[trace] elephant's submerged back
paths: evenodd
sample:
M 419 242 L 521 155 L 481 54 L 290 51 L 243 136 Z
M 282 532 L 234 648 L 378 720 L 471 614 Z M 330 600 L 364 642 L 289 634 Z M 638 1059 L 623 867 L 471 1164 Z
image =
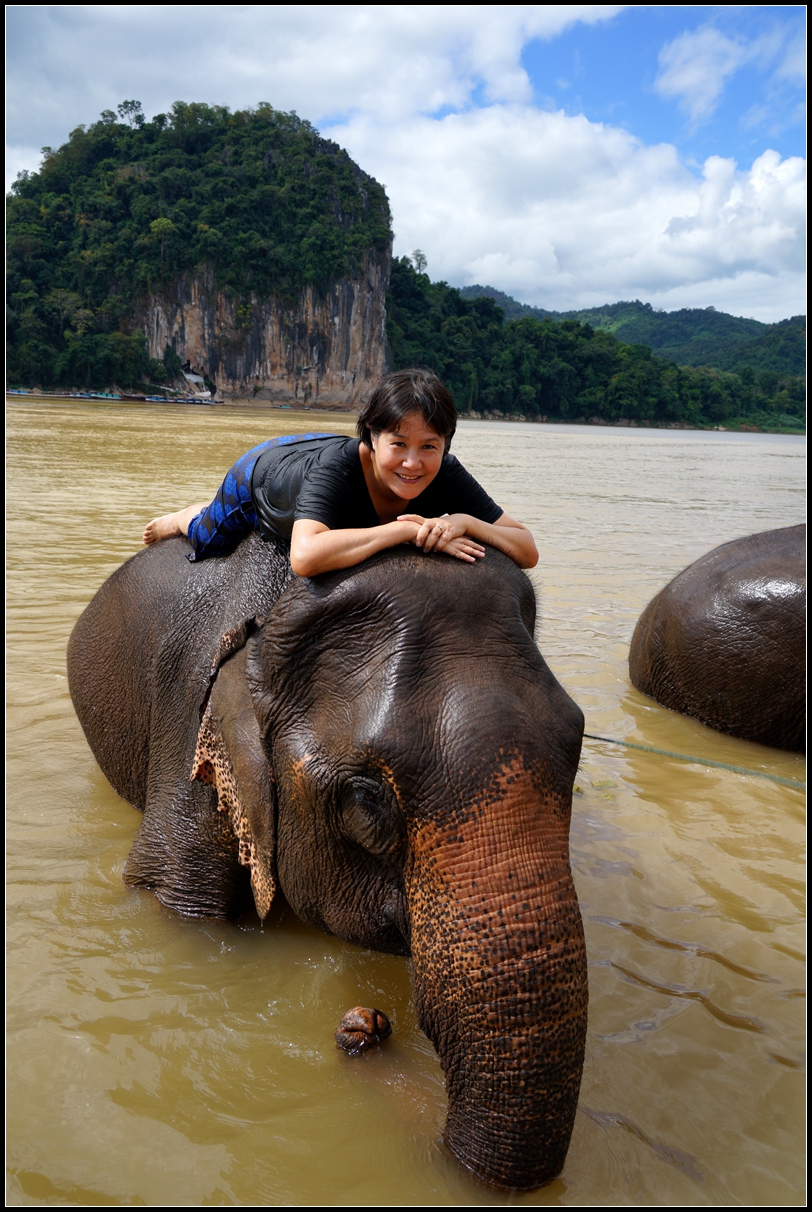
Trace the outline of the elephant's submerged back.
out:
M 669 708 L 692 717 L 726 734 L 792 751 L 805 750 L 805 620 L 806 598 L 805 549 L 806 527 L 801 525 L 757 534 L 719 546 L 684 570 L 651 601 L 637 623 L 631 644 L 629 662 L 631 680 L 635 687 Z

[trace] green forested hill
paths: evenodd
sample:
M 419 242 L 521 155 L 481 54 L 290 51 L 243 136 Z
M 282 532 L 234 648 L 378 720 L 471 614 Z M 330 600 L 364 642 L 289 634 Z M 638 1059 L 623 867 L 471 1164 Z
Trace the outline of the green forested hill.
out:
M 530 317 L 540 320 L 577 320 L 608 330 L 624 342 L 647 345 L 658 354 L 684 366 L 705 366 L 728 370 L 739 370 L 748 366 L 754 371 L 766 370 L 787 375 L 805 375 L 806 316 L 796 316 L 773 325 L 709 309 L 684 309 L 672 312 L 662 312 L 638 301 L 604 305 L 596 308 L 555 312 L 522 304 L 492 287 L 469 286 L 461 289 L 460 294 L 467 299 L 485 296 L 492 298 L 504 309 L 506 320 Z
M 245 297 L 252 292 L 294 299 L 306 283 L 323 289 L 333 279 L 355 272 L 367 249 L 387 250 L 391 238 L 388 202 L 383 188 L 358 168 L 343 149 L 319 136 L 309 123 L 264 104 L 232 114 L 227 108 L 177 102 L 169 112 L 146 122 L 138 102 L 126 102 L 88 127 L 78 127 L 62 147 L 47 151 L 40 172 L 20 175 L 7 202 L 9 379 L 21 383 L 129 386 L 141 378 L 161 376 L 160 364 L 150 363 L 138 321 L 143 298 L 164 288 L 182 272 L 206 267 L 213 271 L 217 287 Z
M 748 367 L 754 371 L 771 373 L 805 375 L 806 365 L 806 316 L 796 316 L 769 326 L 761 335 L 742 342 L 726 350 L 720 349 L 715 355 L 715 361 L 707 363 L 725 369 L 736 370 L 742 374 Z
M 550 315 L 532 316 L 521 311 L 511 320 L 492 295 L 472 295 L 473 287 L 461 291 L 416 272 L 408 257 L 393 261 L 390 299 L 386 307 L 395 368 L 423 361 L 447 379 L 462 410 L 575 420 L 631 421 L 658 424 L 712 425 L 749 423 L 760 427 L 797 428 L 804 426 L 805 381 L 803 376 L 750 367 L 736 373 L 706 366 L 688 367 L 654 353 L 648 343 L 626 343 L 608 329 L 577 318 L 561 319 Z M 769 331 L 755 340 L 766 341 L 779 326 L 759 326 Z

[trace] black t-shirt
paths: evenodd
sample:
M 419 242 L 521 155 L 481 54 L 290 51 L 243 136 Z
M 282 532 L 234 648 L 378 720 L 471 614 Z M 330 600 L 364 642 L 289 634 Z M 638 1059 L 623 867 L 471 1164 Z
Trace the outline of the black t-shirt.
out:
M 380 524 L 367 488 L 359 453 L 359 439 L 340 436 L 331 436 L 294 442 L 272 447 L 259 456 L 252 475 L 251 491 L 262 537 L 289 539 L 294 521 L 301 519 L 316 520 L 331 529 L 369 528 Z M 403 511 L 435 518 L 447 513 L 466 513 L 488 523 L 494 523 L 504 512 L 452 454 L 446 454 L 436 477 L 418 498 L 403 503 Z

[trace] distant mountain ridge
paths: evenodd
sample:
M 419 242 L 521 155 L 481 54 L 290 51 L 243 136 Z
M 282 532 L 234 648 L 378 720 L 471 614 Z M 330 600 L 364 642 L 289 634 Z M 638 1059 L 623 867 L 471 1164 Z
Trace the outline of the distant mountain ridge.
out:
M 747 365 L 739 373 L 707 366 L 679 365 L 642 342 L 625 342 L 592 316 L 567 318 L 551 313 L 537 317 L 506 296 L 482 295 L 468 298 L 444 281 L 431 282 L 421 253 L 419 269 L 409 257 L 393 258 L 385 313 L 393 370 L 419 365 L 433 368 L 451 390 L 462 416 L 602 424 L 803 432 L 805 425 L 805 377 Z M 768 331 L 729 342 L 729 349 L 788 337 L 802 343 L 806 332 L 796 324 L 769 326 L 743 321 Z M 506 320 L 502 299 L 515 306 L 518 317 Z M 639 304 L 617 306 L 647 316 L 650 310 Z
M 506 321 L 528 318 L 553 321 L 574 320 L 608 330 L 625 343 L 646 345 L 659 355 L 683 366 L 703 366 L 739 372 L 748 367 L 755 371 L 771 371 L 779 374 L 804 375 L 806 360 L 806 317 L 801 315 L 770 324 L 717 311 L 713 308 L 663 312 L 637 300 L 563 312 L 551 311 L 521 303 L 498 289 L 488 286 L 473 285 L 460 288 L 461 297 L 468 299 L 488 296 L 504 311 Z

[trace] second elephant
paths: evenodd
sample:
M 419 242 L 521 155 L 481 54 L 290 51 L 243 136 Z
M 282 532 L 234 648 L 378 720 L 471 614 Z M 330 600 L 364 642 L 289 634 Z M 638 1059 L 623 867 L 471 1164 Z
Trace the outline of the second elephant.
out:
M 801 525 L 754 534 L 718 547 L 683 570 L 650 602 L 637 623 L 630 648 L 629 666 L 632 685 L 665 706 L 733 736 L 792 751 L 805 750 L 805 628 L 806 594 L 805 551 L 806 526 Z

